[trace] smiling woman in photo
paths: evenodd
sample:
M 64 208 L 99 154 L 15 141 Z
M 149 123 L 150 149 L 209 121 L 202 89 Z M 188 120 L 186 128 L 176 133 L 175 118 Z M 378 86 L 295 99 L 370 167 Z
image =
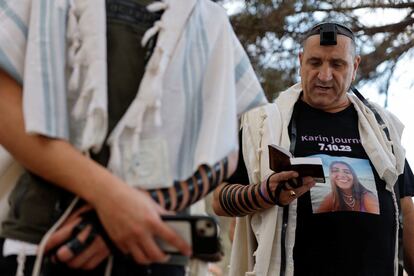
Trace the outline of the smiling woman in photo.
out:
M 329 172 L 330 170 L 330 179 L 332 190 L 323 200 L 316 212 L 317 213 L 337 211 L 355 211 L 379 214 L 379 206 L 377 197 L 370 191 L 361 184 L 353 168 L 348 163 L 341 161 L 333 161 L 330 165 Z

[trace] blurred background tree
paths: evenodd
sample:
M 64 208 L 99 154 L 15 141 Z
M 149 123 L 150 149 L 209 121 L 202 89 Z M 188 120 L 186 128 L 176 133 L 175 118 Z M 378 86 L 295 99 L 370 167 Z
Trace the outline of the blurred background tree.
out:
M 229 11 L 232 24 L 237 35 L 250 56 L 252 63 L 269 99 L 274 99 L 282 91 L 299 80 L 298 72 L 299 68 L 298 54 L 300 50 L 301 35 L 313 25 L 322 21 L 335 21 L 345 24 L 353 30 L 356 36 L 358 50 L 362 60 L 355 84 L 359 87 L 368 83 L 374 84 L 380 93 L 386 95 L 396 66 L 401 59 L 405 57 L 412 59 L 414 54 L 414 0 L 399 1 L 369 0 L 350 1 L 330 0 L 326 1 L 308 0 L 247 0 L 243 1 L 235 0 L 219 0 Z

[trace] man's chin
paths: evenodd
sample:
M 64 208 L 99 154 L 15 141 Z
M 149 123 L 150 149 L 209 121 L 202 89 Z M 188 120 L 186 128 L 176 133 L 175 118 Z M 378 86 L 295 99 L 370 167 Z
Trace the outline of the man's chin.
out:
M 333 94 L 335 92 L 333 88 L 332 87 L 328 88 L 316 87 L 314 87 L 312 91 L 314 93 L 312 94 L 319 95 L 323 95 L 321 96 L 326 95 Z

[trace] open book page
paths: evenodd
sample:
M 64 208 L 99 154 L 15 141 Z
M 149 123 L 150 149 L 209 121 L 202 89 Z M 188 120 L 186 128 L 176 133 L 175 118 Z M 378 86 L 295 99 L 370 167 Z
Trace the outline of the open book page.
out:
M 291 157 L 290 159 L 291 165 L 307 164 L 311 164 L 318 165 L 318 164 L 322 165 L 322 161 L 321 158 L 316 157 Z
M 269 148 L 269 163 L 270 169 L 276 172 L 287 171 L 293 170 L 298 172 L 300 177 L 310 176 L 313 177 L 316 182 L 324 183 L 325 179 L 322 162 L 321 158 L 317 157 L 293 157 L 291 153 L 287 150 L 279 146 L 273 144 L 268 146 Z

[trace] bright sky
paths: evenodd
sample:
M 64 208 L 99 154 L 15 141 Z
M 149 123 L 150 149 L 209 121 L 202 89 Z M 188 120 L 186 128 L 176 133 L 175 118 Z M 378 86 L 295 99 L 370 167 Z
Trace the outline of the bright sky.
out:
M 413 91 L 414 82 L 413 78 L 414 74 L 414 69 L 413 65 L 414 59 L 414 49 L 410 49 L 412 50 L 402 58 L 395 69 L 388 93 L 389 93 L 388 105 L 387 109 L 393 113 L 404 123 L 405 127 L 402 140 L 403 145 L 406 149 L 407 157 L 411 167 L 414 168 L 414 121 L 413 117 L 414 113 L 414 89 Z M 365 24 L 378 25 L 398 22 L 406 15 L 405 13 L 390 9 L 387 9 L 374 12 L 370 11 L 360 11 L 360 21 Z M 361 88 L 361 93 L 371 100 L 383 106 L 385 101 L 385 96 L 378 94 L 374 88 L 365 86 Z
M 390 90 L 389 110 L 395 114 L 405 125 L 405 129 L 403 135 L 403 144 L 406 149 L 407 153 L 407 159 L 409 162 L 411 167 L 414 167 L 414 121 L 413 117 L 414 92 L 412 88 L 407 86 L 395 84 Z M 414 77 L 414 69 L 412 66 L 410 69 L 410 75 Z M 410 63 L 412 64 L 412 59 Z
M 397 116 L 402 121 L 405 126 L 402 142 L 407 154 L 407 159 L 409 162 L 411 167 L 414 168 L 414 121 L 413 117 L 414 113 L 414 93 L 413 88 L 414 82 L 411 76 L 414 76 L 413 57 L 405 57 L 397 67 L 394 74 L 394 77 L 391 83 L 389 91 L 388 107 L 387 109 Z M 373 87 L 362 87 L 361 92 L 369 99 L 383 106 L 385 100 L 385 96 L 379 95 Z

